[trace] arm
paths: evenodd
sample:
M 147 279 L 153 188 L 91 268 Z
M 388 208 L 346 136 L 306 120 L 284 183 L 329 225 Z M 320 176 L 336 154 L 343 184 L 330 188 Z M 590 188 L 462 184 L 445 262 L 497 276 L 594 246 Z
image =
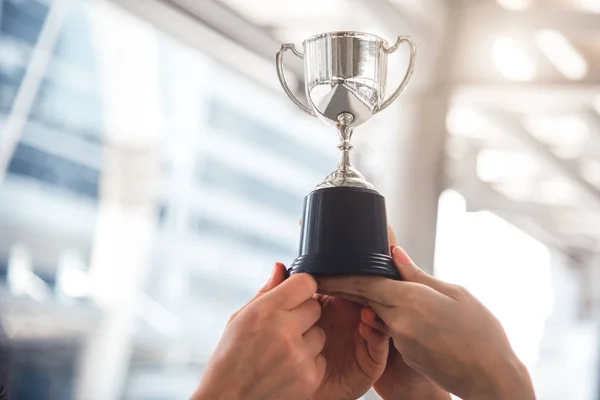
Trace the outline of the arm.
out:
M 440 387 L 466 400 L 495 399 L 528 400 L 535 399 L 532 383 L 526 370 L 515 354 L 500 323 L 489 310 L 464 288 L 435 279 L 419 269 L 399 247 L 394 247 L 393 254 L 395 263 L 405 281 L 395 281 L 378 277 L 332 277 L 318 279 L 320 290 L 327 293 L 333 293 L 357 300 L 370 307 L 382 319 L 380 328 L 388 331 L 393 340 L 394 346 L 409 366 L 427 376 Z

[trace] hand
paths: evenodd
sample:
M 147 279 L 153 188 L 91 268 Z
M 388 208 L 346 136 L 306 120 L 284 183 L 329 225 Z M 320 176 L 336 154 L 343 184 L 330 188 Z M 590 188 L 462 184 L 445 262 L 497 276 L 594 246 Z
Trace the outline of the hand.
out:
M 390 343 L 389 355 L 385 369 L 382 375 L 373 386 L 376 392 L 385 400 L 450 400 L 450 394 L 440 388 L 424 375 L 408 366 L 394 345 Z M 361 319 L 363 323 L 377 330 L 388 331 L 387 327 L 383 323 L 369 307 L 363 307 L 361 314 Z
M 278 263 L 268 284 L 261 290 L 257 296 L 231 318 L 217 348 L 208 364 L 199 388 L 192 399 L 197 400 L 238 400 L 270 400 L 290 399 L 307 400 L 317 390 L 325 373 L 326 361 L 321 352 L 325 343 L 325 334 L 321 328 L 314 326 L 321 314 L 321 307 L 318 301 L 313 298 L 317 288 L 315 280 L 307 274 L 297 274 L 285 281 L 285 267 Z
M 326 343 L 322 353 L 327 360 L 327 366 L 324 378 L 315 394 L 311 398 L 311 400 L 354 400 L 364 395 L 383 373 L 386 363 L 389 345 L 389 337 L 361 322 L 361 305 L 344 299 L 327 296 L 318 296 L 322 307 L 321 317 L 317 325 L 323 329 L 327 337 Z
M 424 375 L 409 367 L 391 342 L 390 347 L 389 354 L 385 370 L 382 376 L 373 386 L 375 390 L 383 399 L 406 400 L 419 400 L 423 399 L 434 400 L 450 400 L 450 395 L 440 388 Z M 383 323 L 376 315 L 372 309 L 368 307 L 363 307 L 361 314 L 361 321 L 372 328 L 382 332 L 388 331 L 387 327 Z M 388 234 L 392 250 L 398 244 L 394 233 L 392 229 L 388 227 Z
M 481 303 L 464 288 L 437 280 L 419 269 L 402 249 L 394 246 L 393 253 L 394 261 L 405 281 L 395 281 L 379 277 L 351 277 L 319 278 L 319 286 L 322 292 L 358 301 L 372 308 L 383 321 L 379 328 L 386 330 L 392 336 L 395 348 L 400 352 L 408 365 L 431 379 L 442 388 L 464 399 L 496 399 L 527 400 L 535 398 L 530 378 L 526 369 L 515 355 L 500 323 Z

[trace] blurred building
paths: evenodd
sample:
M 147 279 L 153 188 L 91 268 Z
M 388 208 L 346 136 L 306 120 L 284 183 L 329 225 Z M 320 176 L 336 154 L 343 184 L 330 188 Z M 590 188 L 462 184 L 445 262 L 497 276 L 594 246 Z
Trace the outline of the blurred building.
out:
M 152 202 L 155 230 L 148 250 L 150 262 L 144 275 L 138 277 L 141 288 L 135 311 L 130 317 L 136 322 L 131 352 L 131 398 L 147 398 L 147 376 L 164 373 L 165 359 L 177 367 L 202 366 L 212 350 L 229 315 L 250 298 L 267 276 L 274 260 L 290 261 L 296 252 L 298 219 L 304 195 L 336 164 L 336 154 L 319 145 L 322 126 L 301 121 L 272 92 L 134 18 L 135 29 L 142 30 L 156 51 L 156 59 L 145 67 L 155 70 L 156 81 L 148 82 L 160 95 L 161 126 L 156 147 L 160 172 Z M 86 3 L 73 2 L 49 15 L 50 4 L 33 0 L 2 2 L 1 69 L 0 87 L 2 134 L 6 136 L 11 118 L 27 118 L 19 128 L 0 194 L 0 262 L 2 277 L 2 326 L 10 348 L 11 394 L 20 399 L 74 399 L 76 371 L 86 347 L 95 346 L 91 332 L 102 328 L 104 308 L 95 301 L 89 268 L 95 236 L 103 195 L 101 175 L 114 156 L 132 159 L 146 151 L 145 146 L 120 148 L 105 135 L 105 103 L 111 100 L 102 87 L 106 82 L 106 61 L 99 60 L 94 28 L 94 15 Z M 184 397 L 194 388 L 200 373 L 192 368 L 192 387 L 186 381 Z M 31 96 L 26 112 L 18 109 L 18 100 Z M 145 167 L 143 162 L 123 168 L 123 173 Z M 112 181 L 104 181 L 104 191 L 110 195 Z M 126 37 L 121 40 L 134 46 L 136 38 Z M 264 109 L 278 115 L 265 119 Z M 121 10 L 111 8 L 110 13 L 123 14 Z M 119 272 L 110 278 L 119 282 Z M 41 32 L 53 39 L 44 41 Z M 30 66 L 37 59 L 37 69 Z M 309 135 L 302 130 L 311 127 Z
M 597 265 L 600 236 L 600 50 L 596 45 L 600 24 L 600 9 L 595 0 L 335 0 L 321 1 L 221 0 L 0 0 L 0 381 L 15 399 L 184 399 L 192 392 L 230 314 L 246 302 L 265 281 L 273 261 L 291 262 L 297 249 L 298 221 L 304 196 L 336 165 L 336 135 L 325 125 L 298 112 L 279 89 L 273 59 L 282 41 L 299 43 L 312 34 L 332 30 L 363 30 L 390 39 L 399 34 L 412 34 L 419 46 L 417 73 L 397 104 L 356 132 L 353 158 L 361 171 L 386 195 L 390 218 L 401 243 L 421 266 L 471 289 L 502 321 L 516 350 L 531 369 L 540 399 L 598 399 L 600 395 L 599 333 L 600 275 Z M 288 81 L 302 96 L 303 66 L 291 57 L 286 59 Z M 405 68 L 404 52 L 390 59 L 390 88 L 398 83 Z

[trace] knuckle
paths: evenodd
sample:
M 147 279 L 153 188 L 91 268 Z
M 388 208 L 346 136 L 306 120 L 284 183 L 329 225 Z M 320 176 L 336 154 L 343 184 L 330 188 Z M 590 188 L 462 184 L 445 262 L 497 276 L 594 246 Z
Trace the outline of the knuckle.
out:
M 464 296 L 469 296 L 470 294 L 470 293 L 464 286 L 460 285 L 453 285 L 456 292 L 461 295 Z
M 320 350 L 322 350 L 325 344 L 326 340 L 326 335 L 325 331 L 321 328 L 317 326 L 314 326 L 311 330 L 311 334 L 314 338 L 314 345 Z
M 264 307 L 262 303 L 255 303 L 246 309 L 246 314 L 249 319 L 257 321 L 263 321 L 269 318 L 272 314 Z
M 299 286 L 303 293 L 316 293 L 317 289 L 317 283 L 315 279 L 311 275 L 304 273 L 299 273 L 301 274 L 296 274 L 290 279 L 295 278 L 298 286 Z
M 298 343 L 301 338 L 297 331 L 294 327 L 290 325 L 286 325 L 280 335 L 283 346 L 294 356 L 297 356 L 300 351 L 299 348 L 299 343 Z
M 428 276 L 424 271 L 420 270 L 418 270 L 410 277 L 410 281 L 420 283 L 422 283 L 427 280 Z
M 303 365 L 303 370 L 301 376 L 301 383 L 304 387 L 309 388 L 313 388 L 317 387 L 320 383 L 319 379 L 318 374 L 314 365 L 308 367 Z
M 227 325 L 231 324 L 234 319 L 236 318 L 240 311 L 237 311 L 235 312 L 230 316 L 228 320 Z
M 408 286 L 407 285 L 403 295 L 403 302 L 412 307 L 416 304 L 419 304 L 422 300 L 424 292 L 426 288 L 419 284 L 413 284 Z
M 324 344 L 326 340 L 326 334 L 324 330 L 320 327 L 316 326 L 314 328 L 316 332 L 316 334 L 319 340 L 319 344 L 320 343 Z
M 322 309 L 321 305 L 318 300 L 314 299 L 309 300 L 309 301 L 311 312 L 315 319 L 319 319 L 321 315 L 322 311 Z
M 392 336 L 399 337 L 407 339 L 413 338 L 415 336 L 417 320 L 415 313 L 410 310 L 406 310 L 401 318 L 395 318 L 389 325 L 390 331 L 391 329 Z
M 293 346 L 289 351 L 289 353 L 291 358 L 291 362 L 301 376 L 306 367 L 305 364 L 307 360 L 307 355 L 305 351 L 301 350 L 299 346 Z
M 403 319 L 397 318 L 394 319 L 394 320 L 389 323 L 389 327 L 393 333 L 393 334 L 398 335 L 403 335 L 406 329 L 406 324 Z

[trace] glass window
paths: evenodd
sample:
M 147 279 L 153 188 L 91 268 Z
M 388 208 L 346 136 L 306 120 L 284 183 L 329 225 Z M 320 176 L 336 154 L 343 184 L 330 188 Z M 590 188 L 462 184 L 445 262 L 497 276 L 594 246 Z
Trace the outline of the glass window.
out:
M 32 44 L 36 43 L 49 8 L 37 1 L 31 0 L 16 1 L 2 1 L 2 31 L 28 43 Z
M 211 187 L 221 189 L 238 197 L 242 197 L 259 204 L 267 205 L 281 212 L 296 216 L 300 215 L 303 198 L 299 196 L 260 180 L 254 176 L 238 171 L 231 167 L 211 157 L 209 157 L 202 166 L 201 174 L 199 178 L 201 183 L 205 184 Z
M 199 216 L 194 219 L 193 224 L 195 230 L 199 233 L 208 235 L 212 237 L 220 237 L 234 241 L 259 251 L 263 251 L 268 254 L 286 255 L 294 254 L 295 249 L 275 241 L 270 238 L 260 236 L 255 233 L 244 231 L 238 228 L 216 220 L 208 218 L 204 216 Z
M 67 131 L 93 137 L 95 141 L 99 141 L 102 128 L 102 119 L 100 99 L 95 96 L 46 80 L 45 79 L 41 86 L 35 103 L 31 112 L 31 118 L 36 119 L 48 125 Z
M 245 114 L 232 106 L 218 99 L 211 99 L 208 104 L 208 124 L 220 132 L 265 148 L 283 157 L 288 158 L 299 165 L 312 169 L 320 173 L 332 168 L 332 162 L 330 158 L 321 154 L 301 143 L 287 137 L 268 124 Z
M 45 152 L 30 146 L 19 143 L 16 149 L 8 169 L 9 173 L 30 177 L 90 198 L 98 199 L 99 171 L 93 169 Z
M 6 259 L 0 259 L 0 283 L 6 283 L 7 279 L 8 267 L 8 260 Z

